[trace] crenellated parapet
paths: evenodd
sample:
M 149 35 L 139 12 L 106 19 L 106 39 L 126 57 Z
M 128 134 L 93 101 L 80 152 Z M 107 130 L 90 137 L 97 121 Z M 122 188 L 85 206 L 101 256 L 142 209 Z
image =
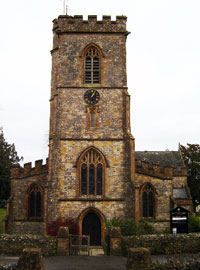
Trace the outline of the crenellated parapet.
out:
M 21 167 L 19 164 L 12 166 L 11 171 L 11 179 L 22 178 L 31 176 L 36 175 L 43 173 L 47 173 L 48 171 L 48 157 L 46 160 L 46 164 L 43 165 L 43 160 L 39 160 L 35 161 L 35 167 L 32 167 L 32 162 L 24 164 L 24 167 Z
M 71 33 L 98 32 L 100 33 L 105 32 L 113 33 L 114 32 L 127 33 L 126 29 L 126 25 L 127 17 L 125 16 L 116 16 L 116 20 L 114 21 L 111 20 L 111 16 L 103 16 L 102 20 L 97 20 L 97 16 L 95 15 L 90 15 L 88 16 L 88 20 L 83 20 L 83 16 L 81 15 L 67 16 L 69 15 L 62 15 L 53 21 L 53 31 L 57 33 L 64 33 L 68 32 Z
M 158 164 L 151 164 L 147 161 L 143 160 L 137 160 L 136 163 L 136 173 L 139 173 L 155 177 L 166 179 L 170 179 L 174 177 L 183 176 L 187 176 L 187 169 L 184 167 L 180 168 L 170 167 L 163 167 Z

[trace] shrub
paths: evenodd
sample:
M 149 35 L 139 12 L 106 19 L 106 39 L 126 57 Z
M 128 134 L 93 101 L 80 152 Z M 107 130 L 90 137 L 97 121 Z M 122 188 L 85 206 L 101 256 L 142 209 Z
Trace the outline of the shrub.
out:
M 6 205 L 7 201 L 5 200 L 0 200 L 0 208 L 6 208 Z
M 0 234 L 3 233 L 3 221 L 6 215 L 6 210 L 4 208 L 0 208 Z
M 73 218 L 66 218 L 65 220 L 63 219 L 58 219 L 55 221 L 54 221 L 47 226 L 47 234 L 51 236 L 57 236 L 59 228 L 62 226 L 70 228 L 69 229 L 69 233 L 73 235 L 78 235 L 79 233 L 79 227 L 78 225 Z
M 138 224 L 132 219 L 123 219 L 121 223 L 121 232 L 123 236 L 127 236 L 136 235 L 138 231 Z
M 153 234 L 155 233 L 155 229 L 154 228 L 149 221 L 144 221 L 136 222 L 132 219 L 126 219 L 114 218 L 112 219 L 107 221 L 106 224 L 108 233 L 110 232 L 113 227 L 120 227 L 122 235 L 123 236 L 144 235 L 142 234 Z
M 114 227 L 121 227 L 121 220 L 118 218 L 114 218 L 110 220 L 105 221 L 107 222 L 106 223 L 107 232 L 110 233 L 111 229 Z
M 200 217 L 195 215 L 196 214 L 193 214 L 189 215 L 189 221 L 188 223 L 189 227 L 189 232 L 200 232 Z
M 140 235 L 147 234 L 155 234 L 156 232 L 156 231 L 152 224 L 150 224 L 152 223 L 146 220 L 142 220 L 144 221 L 140 221 L 139 224 L 139 229 L 140 229 L 139 233 Z

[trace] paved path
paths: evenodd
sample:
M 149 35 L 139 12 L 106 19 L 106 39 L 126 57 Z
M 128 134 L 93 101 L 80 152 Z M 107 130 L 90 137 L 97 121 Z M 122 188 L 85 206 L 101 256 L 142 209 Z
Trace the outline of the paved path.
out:
M 59 256 L 47 257 L 43 257 L 44 264 L 45 266 L 45 270 L 102 270 L 126 270 L 126 266 L 127 258 L 123 257 L 111 256 L 97 255 L 99 256 Z M 186 260 L 194 258 L 200 261 L 200 253 L 196 254 L 184 254 L 167 256 L 165 255 L 155 255 L 151 256 L 153 263 L 159 262 L 160 263 L 167 263 L 168 259 L 172 260 L 175 259 L 188 261 Z M 0 265 L 5 264 L 17 264 L 19 258 L 17 257 L 0 256 Z
M 61 256 L 47 257 L 43 258 L 45 267 L 45 270 L 98 270 L 126 270 L 126 264 L 127 258 L 121 257 L 109 256 L 105 256 L 101 255 L 103 256 Z M 1 257 L 0 255 L 0 265 L 3 264 L 13 264 L 17 263 L 18 259 L 17 257 Z
M 47 270 L 77 270 L 107 270 L 126 270 L 125 264 L 127 259 L 122 257 L 104 256 L 78 256 L 80 257 L 74 256 L 70 256 L 68 257 L 60 257 L 56 259 L 56 257 L 44 258 L 45 268 Z

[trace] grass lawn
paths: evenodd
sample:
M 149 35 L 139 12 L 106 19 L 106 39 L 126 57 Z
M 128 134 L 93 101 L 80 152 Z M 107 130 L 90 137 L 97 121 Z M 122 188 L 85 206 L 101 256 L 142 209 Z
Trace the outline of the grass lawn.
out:
M 2 222 L 3 220 L 6 215 L 6 209 L 0 208 L 0 235 L 3 231 L 3 229 Z

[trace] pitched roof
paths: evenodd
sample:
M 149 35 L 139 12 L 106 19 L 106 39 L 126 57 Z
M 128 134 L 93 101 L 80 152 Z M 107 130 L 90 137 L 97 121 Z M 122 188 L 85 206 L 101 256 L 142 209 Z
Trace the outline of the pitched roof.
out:
M 181 188 L 174 188 L 173 191 L 173 198 L 176 199 L 189 199 L 187 192 L 185 187 Z
M 150 165 L 154 164 L 158 164 L 162 167 L 172 167 L 181 168 L 185 167 L 185 166 L 179 152 L 177 151 L 135 151 L 135 159 L 138 161 L 145 161 L 149 162 Z

